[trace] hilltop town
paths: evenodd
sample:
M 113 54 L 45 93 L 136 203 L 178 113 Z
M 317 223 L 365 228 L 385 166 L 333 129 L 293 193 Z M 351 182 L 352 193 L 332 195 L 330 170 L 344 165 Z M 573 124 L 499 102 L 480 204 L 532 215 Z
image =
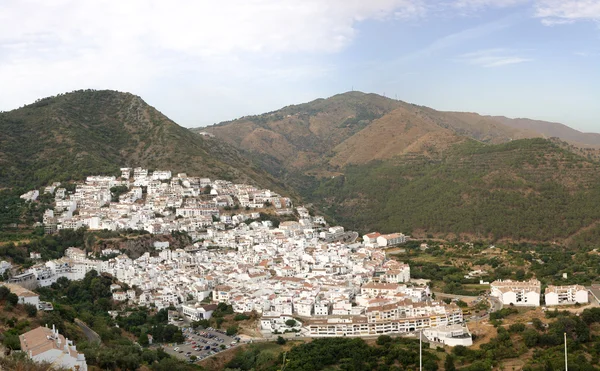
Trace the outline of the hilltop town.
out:
M 328 226 L 323 216 L 313 216 L 305 206 L 293 207 L 291 200 L 273 192 L 248 185 L 178 174 L 174 176 L 168 171 L 150 171 L 140 168 L 123 168 L 120 180 L 112 176 L 90 176 L 71 193 L 56 183 L 43 191 L 55 194 L 55 207 L 44 213 L 44 226 L 47 233 L 63 229 L 86 227 L 90 229 L 142 229 L 154 234 L 183 231 L 189 234 L 194 242 L 184 248 L 174 249 L 166 242 L 156 242 L 153 250 L 134 260 L 115 249 L 105 249 L 95 256 L 73 247 L 66 250 L 64 258 L 35 265 L 19 275 L 12 277 L 11 282 L 27 286 L 49 286 L 63 276 L 72 280 L 82 279 L 91 270 L 112 275 L 119 281 L 113 288 L 113 299 L 130 305 L 151 306 L 158 310 L 174 306 L 190 320 L 209 319 L 217 303 L 231 304 L 236 313 L 256 312 L 260 317 L 259 329 L 264 335 L 293 332 L 308 336 L 364 336 L 391 333 L 407 333 L 435 326 L 442 334 L 447 326 L 448 338 L 440 341 L 449 345 L 470 345 L 471 339 L 466 328 L 457 335 L 463 320 L 462 310 L 456 305 L 434 300 L 428 287 L 421 282 L 411 282 L 409 265 L 386 257 L 383 248 L 404 243 L 408 237 L 400 233 L 385 235 L 371 233 L 363 236 L 363 243 L 356 243 L 358 233 L 346 231 L 340 226 Z M 274 214 L 292 216 L 296 219 L 274 224 L 272 220 L 262 220 L 258 211 L 267 209 Z M 39 195 L 32 191 L 21 197 L 32 200 Z

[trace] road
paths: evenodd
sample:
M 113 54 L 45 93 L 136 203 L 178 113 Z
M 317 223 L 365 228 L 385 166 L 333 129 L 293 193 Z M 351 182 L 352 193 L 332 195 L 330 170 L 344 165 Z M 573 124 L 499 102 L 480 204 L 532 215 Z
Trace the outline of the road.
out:
M 503 308 L 503 304 L 500 301 L 500 300 L 495 297 L 491 296 L 488 297 L 488 301 L 490 304 L 490 312 L 495 312 L 500 310 Z
M 76 318 L 74 321 L 82 330 L 87 338 L 89 342 L 101 342 L 101 339 L 99 335 L 85 324 L 84 322 Z
M 328 243 L 337 242 L 341 242 L 349 244 L 354 243 L 359 236 L 357 232 L 344 232 L 344 233 L 336 237 L 332 237 L 324 239 L 324 241 Z

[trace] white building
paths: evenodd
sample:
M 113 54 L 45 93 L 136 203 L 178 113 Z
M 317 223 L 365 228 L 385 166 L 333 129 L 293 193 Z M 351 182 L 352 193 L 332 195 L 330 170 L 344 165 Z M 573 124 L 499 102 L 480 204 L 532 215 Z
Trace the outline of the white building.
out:
M 541 286 L 540 280 L 532 279 L 528 281 L 497 280 L 491 283 L 491 295 L 499 299 L 503 305 L 508 305 L 512 304 L 518 306 L 540 306 Z
M 377 238 L 381 236 L 381 234 L 377 232 L 373 232 L 362 236 L 364 245 L 368 247 L 373 247 L 378 246 L 377 242 Z
M 152 173 L 152 177 L 150 177 L 154 180 L 167 180 L 171 178 L 173 176 L 172 175 L 171 171 L 167 170 L 165 171 L 157 170 Z
M 546 288 L 545 293 L 545 299 L 546 305 L 550 306 L 557 305 L 566 305 L 579 303 L 584 304 L 588 303 L 588 293 L 587 289 L 583 286 L 579 285 L 563 286 L 553 286 L 551 285 Z
M 203 305 L 193 304 L 182 304 L 182 313 L 193 321 L 198 321 L 203 319 L 207 320 L 211 318 L 212 314 L 217 308 L 216 304 Z
M 401 244 L 406 242 L 406 236 L 400 233 L 393 233 L 395 234 L 390 234 L 378 236 L 377 239 L 377 243 L 379 247 L 386 247 L 394 245 Z
M 467 328 L 459 324 L 454 325 L 433 327 L 431 328 L 423 329 L 423 334 L 428 340 L 452 347 L 460 345 L 467 347 L 473 345 L 472 337 Z
M 10 269 L 12 266 L 9 262 L 2 260 L 4 261 L 0 261 L 0 275 L 4 274 L 5 271 Z
M 20 198 L 25 200 L 28 201 L 35 201 L 39 196 L 39 191 L 37 190 L 32 190 L 20 196 Z
M 121 178 L 124 180 L 128 180 L 131 176 L 131 168 L 122 168 L 120 169 L 121 173 Z
M 18 296 L 18 304 L 29 304 L 33 305 L 37 308 L 39 308 L 39 295 L 23 287 L 16 284 L 4 284 L 4 286 L 8 288 L 11 292 Z
M 314 315 L 317 316 L 325 316 L 329 315 L 330 309 L 330 304 L 329 302 L 325 300 L 321 300 L 320 302 L 314 304 Z
M 118 301 L 123 301 L 127 300 L 127 295 L 125 292 L 121 291 L 116 291 L 112 293 L 113 300 Z

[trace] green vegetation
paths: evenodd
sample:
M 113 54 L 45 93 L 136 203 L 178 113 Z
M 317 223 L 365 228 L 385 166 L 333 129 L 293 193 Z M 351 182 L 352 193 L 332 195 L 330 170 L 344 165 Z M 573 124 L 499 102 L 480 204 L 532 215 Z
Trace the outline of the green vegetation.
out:
M 280 189 L 278 182 L 238 153 L 238 151 L 222 142 L 203 138 L 178 125 L 134 95 L 112 91 L 83 90 L 44 99 L 16 110 L 0 113 L 0 187 L 15 187 L 25 190 L 36 188 L 57 181 L 83 180 L 86 176 L 99 174 L 118 175 L 120 166 L 142 166 L 167 169 L 177 172 L 247 182 L 251 181 L 272 189 Z
M 0 370 L 23 371 L 46 371 L 50 370 L 57 371 L 67 371 L 66 369 L 60 368 L 53 366 L 46 362 L 35 362 L 24 353 L 20 352 L 14 352 L 7 356 L 0 357 Z
M 328 215 L 347 227 L 363 231 L 376 230 L 383 232 L 401 231 L 407 233 L 418 231 L 443 236 L 450 233 L 457 235 L 468 234 L 476 238 L 552 241 L 569 237 L 600 218 L 600 210 L 594 206 L 600 201 L 598 165 L 563 149 L 544 139 L 514 140 L 502 145 L 486 145 L 473 141 L 468 141 L 453 148 L 438 160 L 425 157 L 403 158 L 346 167 L 345 175 L 322 181 L 318 189 L 311 194 L 304 192 L 303 196 L 316 203 L 326 201 L 324 208 Z M 597 237 L 600 232 L 595 231 L 588 239 Z
M 110 276 L 99 275 L 94 271 L 90 271 L 82 281 L 72 281 L 62 278 L 49 287 L 38 289 L 41 300 L 50 301 L 54 304 L 54 311 L 43 313 L 38 321 L 49 326 L 54 325 L 65 336 L 76 341 L 79 350 L 85 354 L 88 364 L 109 370 L 135 370 L 144 364 L 150 365 L 153 370 L 178 369 L 195 369 L 183 362 L 175 360 L 159 348 L 155 350 L 141 348 L 130 340 L 131 337 L 141 338 L 145 334 L 152 334 L 155 343 L 166 342 L 182 342 L 184 338 L 179 328 L 167 324 L 167 314 L 164 309 L 152 316 L 144 307 L 112 320 L 107 311 L 117 309 L 111 298 L 110 285 L 114 282 Z M 76 318 L 81 320 L 100 336 L 101 342 L 90 342 L 75 322 Z
M 111 195 L 111 202 L 118 202 L 119 200 L 119 196 L 128 192 L 129 188 L 127 186 L 123 185 L 124 186 L 117 186 L 113 187 L 110 189 Z
M 273 343 L 252 345 L 237 353 L 234 359 L 227 364 L 228 369 L 245 370 L 274 370 L 280 369 L 282 364 L 286 365 L 284 370 L 310 371 L 340 369 L 345 370 L 367 371 L 376 370 L 398 370 L 413 369 L 418 366 L 418 360 L 419 344 L 418 340 L 380 336 L 377 346 L 370 346 L 364 340 L 357 338 L 352 339 L 347 338 L 316 339 L 311 342 L 293 346 L 286 354 L 284 363 L 283 354 Z M 423 369 L 431 371 L 438 369 L 438 358 L 436 354 L 428 350 L 423 350 Z M 287 343 L 284 338 L 276 343 L 283 346 Z
M 460 370 L 486 370 L 499 365 L 500 361 L 522 357 L 525 361 L 524 371 L 561 370 L 564 364 L 564 343 L 563 334 L 567 334 L 569 358 L 569 370 L 598 370 L 597 366 L 600 360 L 600 351 L 598 334 L 593 330 L 600 321 L 600 308 L 586 309 L 579 317 L 568 312 L 548 312 L 547 316 L 551 319 L 547 329 L 543 326 L 537 327 L 531 327 L 518 323 L 509 326 L 508 330 L 503 327 L 499 327 L 497 336 L 478 350 L 457 346 L 452 350 L 453 361 Z M 533 352 L 530 357 L 525 356 L 528 352 Z

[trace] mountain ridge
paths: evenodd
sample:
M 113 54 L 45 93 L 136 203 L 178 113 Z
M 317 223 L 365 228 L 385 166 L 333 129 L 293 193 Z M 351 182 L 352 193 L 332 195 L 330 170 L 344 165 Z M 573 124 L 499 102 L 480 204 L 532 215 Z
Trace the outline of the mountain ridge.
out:
M 469 112 L 446 112 L 370 94 L 351 92 L 259 115 L 246 117 L 202 129 L 232 144 L 293 187 L 309 202 L 320 205 L 321 210 L 333 220 L 361 232 L 373 231 L 415 233 L 419 236 L 467 236 L 486 239 L 511 239 L 516 241 L 571 241 L 575 235 L 578 243 L 587 239 L 600 242 L 599 214 L 590 206 L 600 202 L 597 156 L 571 144 L 524 127 L 506 125 L 492 118 Z
M 38 187 L 53 181 L 80 179 L 91 174 L 116 174 L 121 166 L 139 166 L 170 169 L 174 171 L 238 181 L 254 181 L 266 186 L 275 186 L 278 182 L 242 156 L 238 150 L 216 139 L 203 138 L 178 125 L 134 94 L 107 90 L 81 90 L 42 99 L 15 110 L 0 113 L 0 129 L 3 134 L 0 138 L 0 187 Z

